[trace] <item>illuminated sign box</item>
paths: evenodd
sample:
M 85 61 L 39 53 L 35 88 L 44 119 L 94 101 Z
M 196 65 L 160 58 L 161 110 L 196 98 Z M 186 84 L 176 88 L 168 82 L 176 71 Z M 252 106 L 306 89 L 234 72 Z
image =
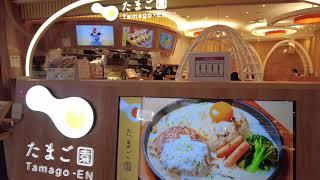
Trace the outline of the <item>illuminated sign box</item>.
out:
M 294 103 L 286 101 L 263 101 L 241 100 L 209 99 L 151 98 L 147 97 L 120 97 L 119 110 L 118 152 L 117 167 L 117 179 L 136 179 L 140 178 L 145 179 L 194 179 L 198 178 L 211 179 L 223 179 L 227 177 L 231 179 L 243 178 L 248 179 L 268 179 L 277 177 L 279 170 L 284 167 L 293 167 L 294 160 L 292 155 L 294 126 Z M 294 169 L 288 169 L 288 173 L 292 173 Z M 287 174 L 292 178 L 294 174 Z
M 31 110 L 36 111 L 42 112 L 48 115 L 60 133 L 69 138 L 80 138 L 86 135 L 91 129 L 93 125 L 94 121 L 94 115 L 93 110 L 89 103 L 85 100 L 81 98 L 77 97 L 71 97 L 63 99 L 57 99 L 51 95 L 47 88 L 38 85 L 29 89 L 26 95 L 26 104 Z

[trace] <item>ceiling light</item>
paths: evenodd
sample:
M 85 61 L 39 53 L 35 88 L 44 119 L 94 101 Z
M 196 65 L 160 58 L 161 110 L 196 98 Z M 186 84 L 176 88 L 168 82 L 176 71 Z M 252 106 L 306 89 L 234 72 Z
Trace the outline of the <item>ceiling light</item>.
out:
M 286 30 L 273 30 L 265 32 L 265 36 L 274 36 L 285 35 L 286 34 Z
M 305 15 L 312 14 L 318 14 L 319 16 L 320 7 L 315 7 L 311 8 L 309 7 L 301 7 L 301 9 L 299 10 L 293 11 L 277 16 L 273 17 L 269 19 L 267 19 L 268 25 L 268 26 L 272 26 L 280 21 L 287 19 L 288 19 Z M 310 7 L 310 4 L 309 5 Z M 292 20 L 291 21 L 292 23 Z
M 229 16 L 226 16 L 226 18 L 229 18 Z
M 266 7 L 265 3 L 264 5 L 263 3 L 262 7 Z
M 186 16 L 188 18 L 191 16 Z
M 186 35 L 190 32 L 194 32 L 201 31 L 206 28 L 209 27 L 216 25 L 224 25 L 230 27 L 234 29 L 238 28 L 239 25 L 237 23 L 228 21 L 221 21 L 221 19 L 218 23 L 218 21 L 193 21 L 178 25 L 178 29 L 181 31 L 184 31 Z
M 238 28 L 239 26 L 239 24 L 234 22 L 229 21 L 217 20 L 215 21 L 211 20 L 207 20 L 203 19 L 196 21 L 188 21 L 184 18 L 177 14 L 175 14 L 172 12 L 168 12 L 166 16 L 169 19 L 173 21 L 177 24 L 177 27 L 178 31 L 183 31 L 185 34 L 191 31 L 197 31 L 202 30 L 205 28 L 216 25 L 223 25 L 228 26 L 234 29 Z
M 174 12 L 172 13 L 176 14 L 176 12 Z
M 305 14 L 307 15 L 302 15 L 294 18 L 294 24 L 301 24 L 299 25 L 307 24 L 311 24 L 320 23 L 320 14 Z
M 189 32 L 185 33 L 185 35 L 190 37 L 194 37 L 194 32 Z
M 246 12 L 247 15 L 249 12 Z
M 260 21 L 249 24 L 246 28 L 247 30 L 252 31 L 254 29 L 261 27 L 266 27 L 267 25 L 267 24 L 266 20 L 258 20 Z
M 279 27 L 260 27 L 262 28 L 257 28 L 250 32 L 254 35 L 257 36 L 265 36 L 272 35 L 274 36 L 279 35 L 277 36 L 282 35 L 289 35 L 293 34 L 297 32 L 297 29 L 295 28 Z
M 299 29 L 305 27 L 302 25 L 292 25 L 294 26 L 289 26 L 291 27 Z
M 305 1 L 313 3 L 320 4 L 320 1 L 318 0 L 305 0 Z

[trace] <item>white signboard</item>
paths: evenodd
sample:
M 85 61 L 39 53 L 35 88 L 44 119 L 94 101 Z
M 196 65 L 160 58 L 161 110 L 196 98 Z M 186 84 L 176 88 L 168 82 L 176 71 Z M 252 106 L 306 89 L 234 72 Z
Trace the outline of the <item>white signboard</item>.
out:
M 189 80 L 200 81 L 228 81 L 230 80 L 231 70 L 231 54 L 227 52 L 225 53 L 193 53 L 189 54 L 188 61 L 189 59 Z

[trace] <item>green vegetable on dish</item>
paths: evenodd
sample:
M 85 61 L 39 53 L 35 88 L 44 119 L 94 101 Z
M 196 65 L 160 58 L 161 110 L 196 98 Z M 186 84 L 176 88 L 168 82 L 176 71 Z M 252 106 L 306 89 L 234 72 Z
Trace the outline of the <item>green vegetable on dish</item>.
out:
M 279 160 L 278 157 L 278 151 L 277 149 L 269 139 L 264 136 L 260 135 L 251 135 L 246 138 L 246 140 L 251 146 L 250 150 L 241 158 L 238 164 L 239 168 L 245 169 L 251 173 L 255 173 L 259 170 L 265 171 L 269 171 L 271 167 L 275 166 L 277 165 Z

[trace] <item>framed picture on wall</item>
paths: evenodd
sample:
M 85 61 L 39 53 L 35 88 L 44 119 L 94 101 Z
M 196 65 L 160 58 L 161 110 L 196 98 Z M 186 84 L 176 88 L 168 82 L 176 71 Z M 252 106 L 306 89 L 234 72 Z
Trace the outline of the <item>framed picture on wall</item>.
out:
M 154 30 L 153 30 L 149 28 L 143 28 L 131 26 L 125 26 L 123 27 L 122 42 L 122 47 L 124 47 L 136 49 L 149 49 L 153 48 L 154 36 Z

